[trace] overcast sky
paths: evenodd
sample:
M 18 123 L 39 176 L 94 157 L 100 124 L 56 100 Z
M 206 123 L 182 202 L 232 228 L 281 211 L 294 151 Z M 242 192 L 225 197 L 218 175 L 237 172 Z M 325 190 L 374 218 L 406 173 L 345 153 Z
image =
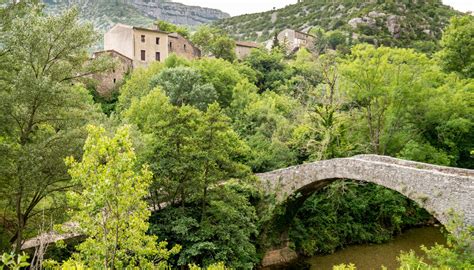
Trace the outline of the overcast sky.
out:
M 296 3 L 298 0 L 174 0 L 174 2 L 179 2 L 190 5 L 195 5 L 205 7 L 216 8 L 228 13 L 233 16 L 248 13 L 252 13 L 270 10 L 274 7 L 278 8 L 283 7 L 286 5 Z M 453 7 L 458 10 L 463 11 L 474 11 L 474 0 L 443 0 L 444 3 Z

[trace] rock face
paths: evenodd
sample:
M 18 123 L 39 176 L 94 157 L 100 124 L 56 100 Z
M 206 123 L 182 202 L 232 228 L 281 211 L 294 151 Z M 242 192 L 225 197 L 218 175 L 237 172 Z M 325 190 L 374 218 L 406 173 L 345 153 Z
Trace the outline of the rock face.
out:
M 133 6 L 146 15 L 153 18 L 158 18 L 175 24 L 188 25 L 193 26 L 213 22 L 213 21 L 230 17 L 230 15 L 221 11 L 216 9 L 206 8 L 195 6 L 188 6 L 180 3 L 158 0 L 126 0 L 127 3 Z
M 49 9 L 54 11 L 61 10 L 74 6 L 78 6 L 82 13 L 86 14 L 85 19 L 89 19 L 93 21 L 101 18 L 110 20 L 116 23 L 113 19 L 118 17 L 124 20 L 134 21 L 140 16 L 142 21 L 148 19 L 152 21 L 158 19 L 167 21 L 176 24 L 191 26 L 195 26 L 230 17 L 230 15 L 219 10 L 215 9 L 184 5 L 180 3 L 162 0 L 43 0 Z M 92 15 L 94 16 L 86 16 L 88 14 Z M 127 22 L 119 21 L 123 23 Z
M 401 16 L 391 15 L 387 17 L 387 26 L 388 30 L 392 35 L 393 36 L 397 38 L 400 36 L 401 26 Z

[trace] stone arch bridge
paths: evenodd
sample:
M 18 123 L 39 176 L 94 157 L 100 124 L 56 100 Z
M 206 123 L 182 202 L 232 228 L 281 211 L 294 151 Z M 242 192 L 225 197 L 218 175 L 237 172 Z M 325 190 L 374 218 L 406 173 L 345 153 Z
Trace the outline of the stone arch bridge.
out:
M 474 225 L 474 170 L 463 169 L 439 166 L 403 160 L 384 156 L 370 155 L 360 155 L 352 157 L 327 160 L 291 167 L 257 175 L 260 179 L 267 193 L 276 195 L 278 201 L 283 202 L 295 194 L 301 193 L 303 198 L 338 179 L 350 179 L 367 182 L 374 183 L 399 192 L 408 198 L 418 203 L 443 224 L 447 224 L 449 220 L 449 212 L 453 211 L 462 215 L 466 224 Z M 22 245 L 22 249 L 27 249 L 35 247 L 41 243 L 46 244 L 81 236 L 73 232 L 66 234 L 60 234 L 53 232 L 49 232 L 28 240 Z
M 338 179 L 350 179 L 377 184 L 398 192 L 417 203 L 445 225 L 449 220 L 449 213 L 453 211 L 462 215 L 466 224 L 474 225 L 474 170 L 462 169 L 428 164 L 375 155 L 360 155 L 352 157 L 319 161 L 278 170 L 257 175 L 262 181 L 267 192 L 276 195 L 277 201 L 282 202 L 294 195 L 299 193 L 305 197 Z

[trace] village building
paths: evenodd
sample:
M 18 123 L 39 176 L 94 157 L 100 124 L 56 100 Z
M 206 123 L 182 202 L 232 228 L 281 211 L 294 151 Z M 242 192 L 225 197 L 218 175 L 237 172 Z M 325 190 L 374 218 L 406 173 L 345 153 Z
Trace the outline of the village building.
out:
M 316 37 L 307 33 L 302 32 L 291 29 L 286 29 L 277 34 L 277 39 L 280 45 L 285 47 L 289 53 L 296 51 L 301 48 L 309 48 L 313 47 L 315 43 Z M 274 47 L 273 40 L 267 43 L 267 48 Z
M 97 81 L 96 90 L 99 95 L 105 97 L 110 97 L 113 90 L 117 88 L 123 80 L 126 74 L 130 72 L 133 68 L 133 60 L 130 58 L 116 51 L 112 50 L 108 50 L 106 51 L 101 51 L 93 53 L 93 58 L 99 57 L 103 55 L 107 55 L 115 59 L 115 64 L 114 68 L 110 71 L 98 74 L 93 74 L 93 79 Z
M 104 50 L 113 50 L 123 55 L 132 59 L 134 68 L 142 66 L 146 66 L 152 62 L 159 61 L 164 61 L 167 57 L 169 53 L 168 47 L 169 41 L 169 33 L 160 30 L 137 27 L 130 26 L 122 24 L 117 24 L 104 34 Z
M 201 51 L 192 43 L 187 39 L 177 33 L 170 33 L 168 36 L 168 44 L 169 54 L 174 53 L 178 55 L 186 58 L 190 60 L 201 57 Z
M 93 57 L 97 57 L 102 54 L 106 53 L 113 58 L 117 60 L 117 64 L 113 70 L 94 75 L 94 78 L 98 83 L 95 90 L 102 96 L 109 96 L 116 86 L 122 82 L 125 75 L 133 69 L 139 67 L 146 67 L 151 63 L 156 61 L 163 62 L 172 53 L 190 60 L 201 57 L 201 51 L 188 40 L 182 36 L 176 33 L 170 33 L 158 30 L 131 26 L 123 24 L 117 24 L 104 34 L 104 51 L 94 52 Z
M 248 56 L 252 50 L 260 47 L 261 46 L 257 43 L 242 41 L 236 41 L 236 47 L 235 49 L 236 55 L 239 60 L 242 60 Z

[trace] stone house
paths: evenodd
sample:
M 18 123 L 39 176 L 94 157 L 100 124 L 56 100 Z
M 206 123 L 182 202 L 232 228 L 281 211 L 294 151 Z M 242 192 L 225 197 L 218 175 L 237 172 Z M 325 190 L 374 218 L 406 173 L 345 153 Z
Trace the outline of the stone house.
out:
M 162 62 L 172 53 L 173 53 L 191 60 L 192 59 L 201 57 L 201 51 L 188 40 L 177 33 L 170 33 L 158 30 L 131 26 L 123 24 L 117 24 L 104 34 L 104 51 L 94 53 L 93 58 L 105 53 L 117 60 L 118 64 L 114 70 L 94 75 L 94 79 L 98 81 L 97 92 L 102 96 L 109 96 L 118 83 L 122 81 L 126 73 L 130 72 L 133 68 L 148 66 L 150 63 L 158 61 Z
M 117 24 L 104 34 L 104 51 L 113 50 L 131 59 L 133 63 L 134 68 L 142 66 L 146 66 L 152 62 L 165 60 L 169 53 L 168 45 L 169 43 L 169 37 L 168 33 L 160 30 L 129 26 L 122 24 Z
M 114 50 L 107 50 L 93 53 L 93 58 L 96 58 L 105 54 L 115 59 L 116 63 L 115 67 L 110 71 L 97 74 L 93 74 L 93 79 L 97 81 L 96 90 L 100 96 L 106 97 L 110 97 L 114 89 L 123 82 L 125 75 L 130 72 L 133 68 L 133 60 L 130 58 Z
M 186 58 L 190 60 L 201 57 L 201 51 L 192 43 L 187 39 L 177 33 L 170 33 L 168 36 L 168 48 L 169 54 L 174 53 L 178 55 Z
M 307 33 L 302 32 L 291 29 L 286 29 L 282 31 L 276 36 L 279 42 L 279 43 L 286 46 L 288 51 L 291 52 L 295 51 L 302 47 L 307 48 L 313 47 L 316 39 L 314 36 L 313 36 Z
M 236 41 L 236 46 L 235 50 L 237 58 L 240 60 L 242 60 L 249 55 L 252 49 L 259 48 L 260 46 L 259 44 L 251 42 L 241 41 Z

